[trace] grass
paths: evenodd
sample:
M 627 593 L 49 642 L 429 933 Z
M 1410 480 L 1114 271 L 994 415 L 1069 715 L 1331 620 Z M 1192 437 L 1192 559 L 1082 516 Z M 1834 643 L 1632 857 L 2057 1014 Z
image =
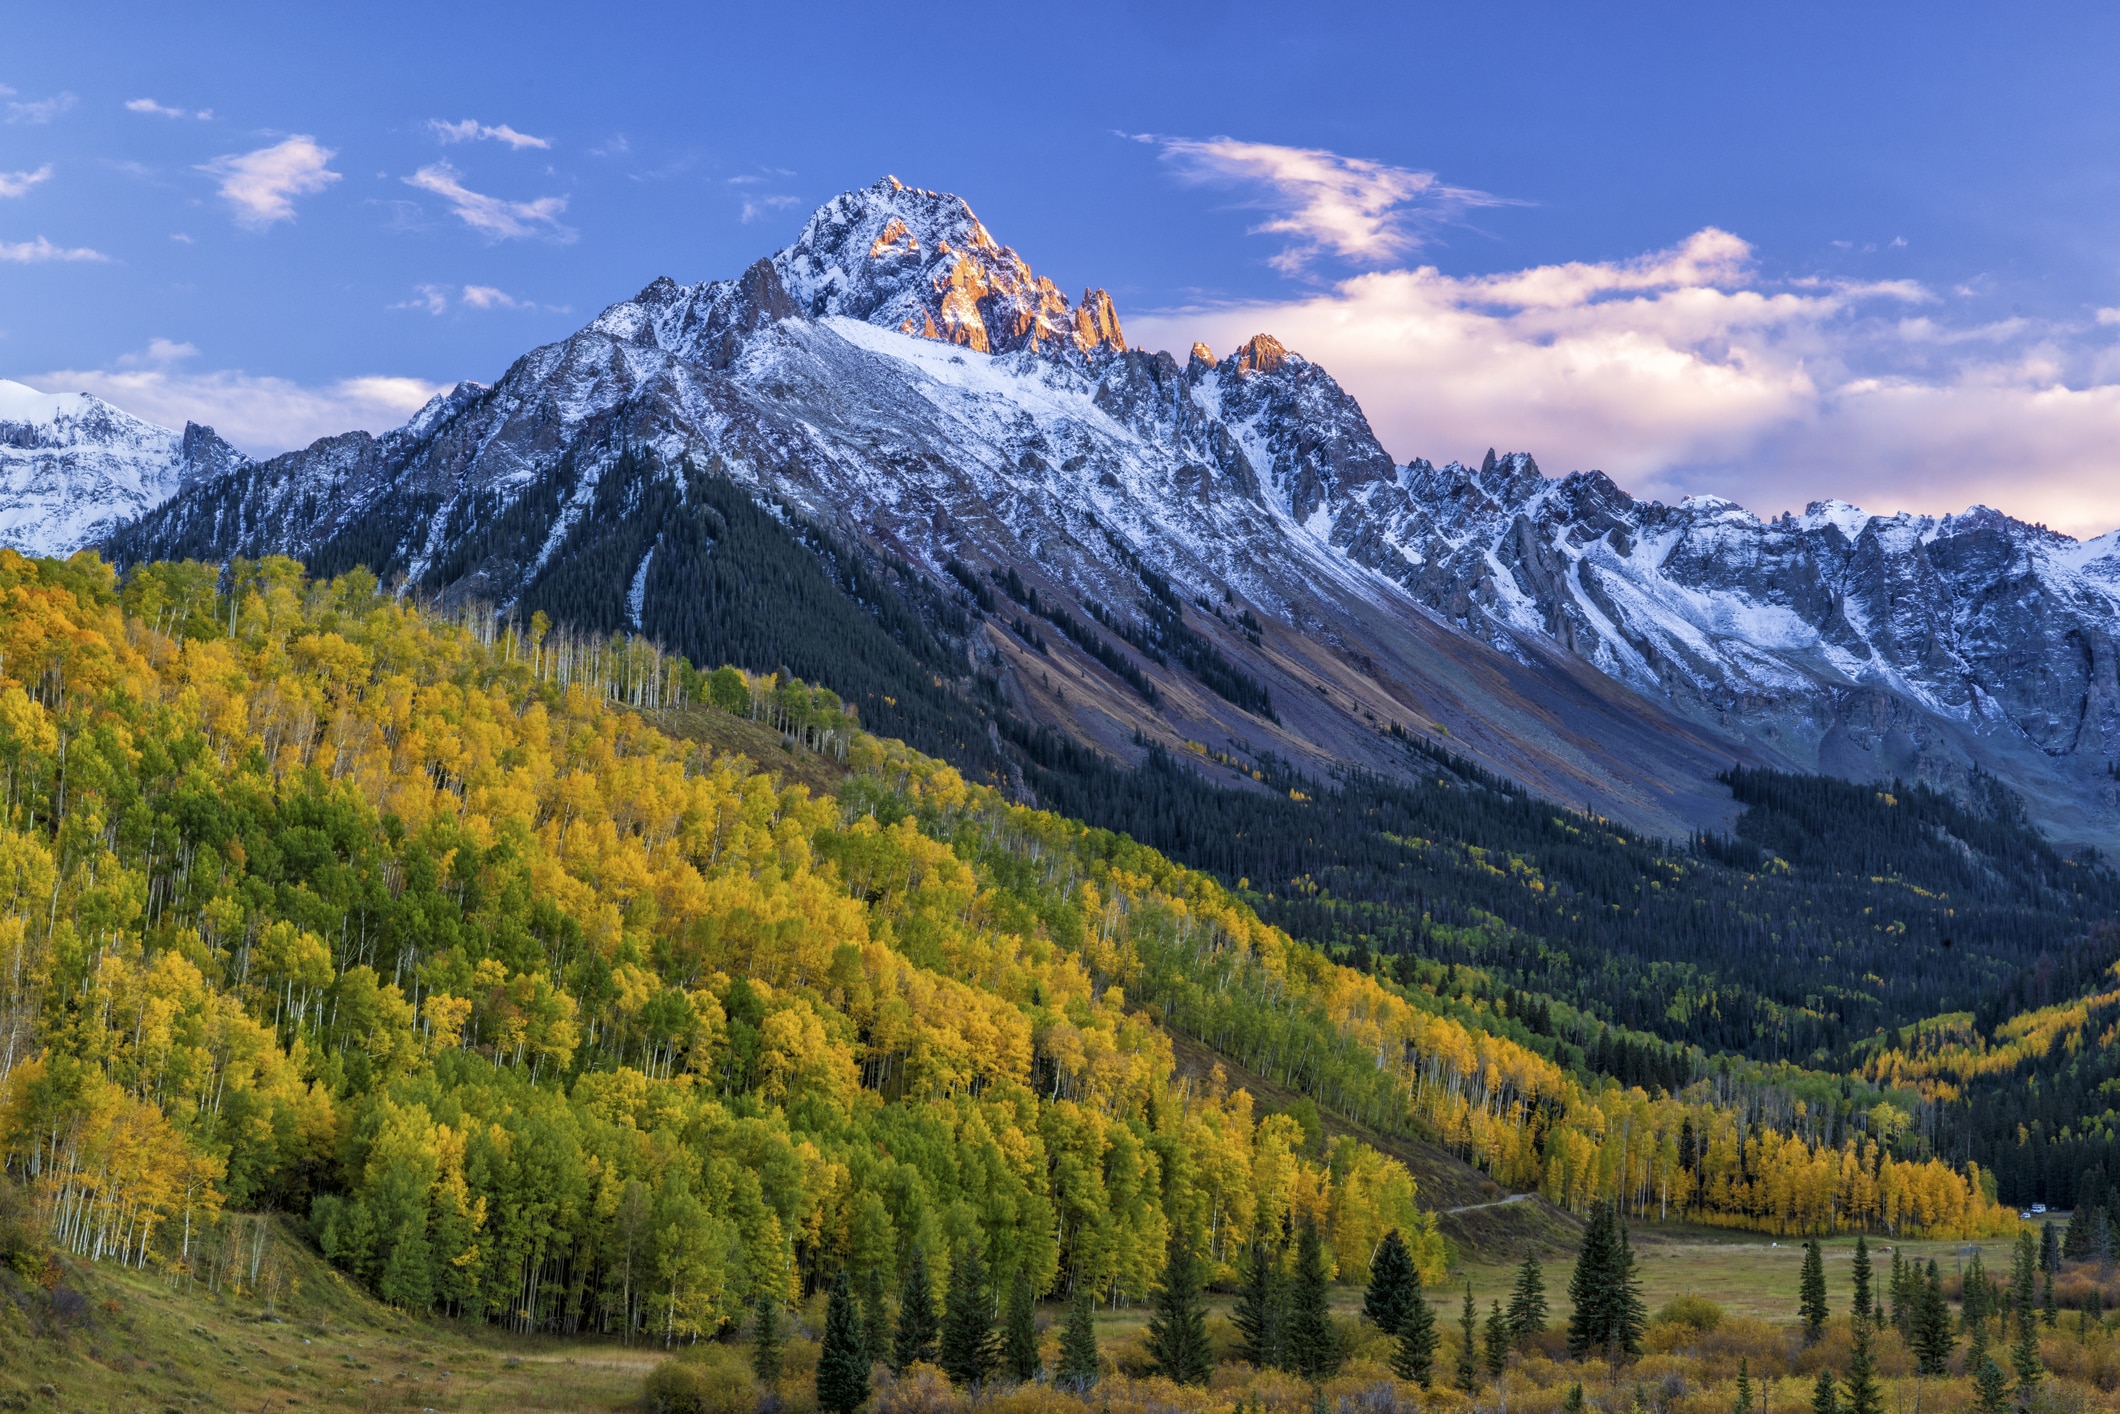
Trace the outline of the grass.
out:
M 258 1286 L 236 1298 L 202 1289 L 174 1290 L 162 1273 L 120 1270 L 110 1264 L 56 1263 L 34 1280 L 0 1268 L 0 1409 L 205 1411 L 362 1410 L 503 1411 L 613 1410 L 631 1407 L 660 1351 L 591 1340 L 512 1337 L 489 1327 L 430 1317 L 412 1318 L 375 1302 L 311 1252 L 279 1223 L 268 1224 Z

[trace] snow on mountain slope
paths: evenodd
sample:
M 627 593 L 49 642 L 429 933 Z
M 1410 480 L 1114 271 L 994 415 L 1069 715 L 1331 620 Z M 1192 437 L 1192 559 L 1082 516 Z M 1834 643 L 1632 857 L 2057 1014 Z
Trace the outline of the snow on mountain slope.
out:
M 357 433 L 201 480 L 111 538 L 117 557 L 294 553 L 326 571 L 361 563 L 447 597 L 559 605 L 600 624 L 682 638 L 690 558 L 711 554 L 712 527 L 685 520 L 692 474 L 722 473 L 954 595 L 974 614 L 964 672 L 997 674 L 1016 709 L 1126 758 L 1145 740 L 1388 770 L 1416 769 L 1393 724 L 1436 735 L 1549 794 L 1669 831 L 1718 820 L 1728 805 L 1712 774 L 1732 759 L 1954 781 L 1990 769 L 2025 787 L 2067 838 L 2120 840 L 2107 759 L 2120 758 L 2112 636 L 2120 587 L 2120 540 L 2078 544 L 1980 509 L 1939 521 L 1875 518 L 1836 503 L 1769 523 L 1710 497 L 1671 507 L 1635 500 L 1599 472 L 1548 480 L 1528 456 L 1490 457 L 1481 468 L 1392 463 L 1355 402 L 1321 369 L 1264 334 L 1220 359 L 1196 345 L 1187 361 L 1128 347 L 1108 297 L 1094 290 L 1073 304 L 988 233 L 961 199 L 884 180 L 820 207 L 791 246 L 728 281 L 655 282 L 564 341 L 529 352 L 489 388 L 465 383 L 383 438 Z M 1033 597 L 980 615 L 958 583 L 1012 573 Z M 604 482 L 629 452 L 653 454 L 650 482 Z M 1040 613 L 1088 632 L 1023 634 Z
M 190 478 L 222 472 L 243 460 L 208 429 L 189 424 L 182 434 L 151 425 L 85 393 L 48 394 L 13 381 L 0 380 L 0 542 L 31 555 L 65 555 L 100 541 L 119 525 L 162 503 Z

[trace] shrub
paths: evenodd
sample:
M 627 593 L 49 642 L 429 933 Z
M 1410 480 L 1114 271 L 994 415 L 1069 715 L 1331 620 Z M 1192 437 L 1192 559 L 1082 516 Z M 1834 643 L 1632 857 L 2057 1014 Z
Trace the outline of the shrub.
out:
M 1654 1324 L 1686 1326 L 1699 1334 L 1717 1329 L 1726 1318 L 1726 1312 L 1717 1302 L 1698 1295 L 1687 1294 L 1674 1297 L 1660 1309 L 1654 1318 Z
M 647 1377 L 642 1401 L 653 1414 L 754 1414 L 761 1392 L 755 1377 L 734 1351 L 718 1345 L 696 1346 L 682 1357 L 659 1364 Z

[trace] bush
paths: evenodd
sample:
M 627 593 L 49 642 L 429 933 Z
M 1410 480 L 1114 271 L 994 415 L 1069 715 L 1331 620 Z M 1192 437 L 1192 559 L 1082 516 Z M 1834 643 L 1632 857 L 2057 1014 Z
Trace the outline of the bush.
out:
M 734 1352 L 717 1345 L 698 1346 L 680 1358 L 663 1362 L 647 1377 L 642 1401 L 653 1414 L 753 1414 L 759 1404 L 760 1388 L 750 1370 Z
M 1726 1318 L 1726 1312 L 1718 1303 L 1699 1295 L 1685 1294 L 1674 1298 L 1663 1306 L 1655 1315 L 1653 1324 L 1686 1326 L 1699 1334 L 1717 1329 Z

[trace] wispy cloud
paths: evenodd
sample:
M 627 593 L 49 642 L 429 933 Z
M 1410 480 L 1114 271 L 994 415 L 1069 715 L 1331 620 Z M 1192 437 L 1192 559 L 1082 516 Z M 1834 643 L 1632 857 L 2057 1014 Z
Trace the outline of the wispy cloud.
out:
M 11 243 L 0 241 L 0 262 L 27 264 L 55 262 L 107 262 L 111 257 L 93 249 L 82 247 L 68 248 L 55 245 L 40 235 L 33 241 Z
M 7 101 L 6 106 L 6 121 L 11 123 L 39 125 L 48 123 L 55 117 L 71 109 L 77 101 L 72 92 L 62 92 L 51 97 L 33 101 Z
M 552 145 L 549 140 L 522 133 L 505 124 L 497 125 L 486 125 L 468 118 L 452 124 L 441 120 L 430 120 L 429 127 L 444 144 L 450 143 L 485 140 L 499 141 L 516 150 L 529 149 L 549 150 Z
M 777 211 L 799 204 L 800 199 L 790 195 L 767 195 L 751 196 L 747 195 L 742 204 L 740 219 L 743 223 L 748 223 Z
M 219 178 L 219 194 L 232 205 L 236 222 L 258 230 L 295 217 L 293 198 L 319 193 L 342 177 L 327 166 L 335 151 L 323 148 L 309 135 L 294 135 L 274 145 L 243 154 L 224 155 L 198 169 Z
M 136 113 L 179 119 L 211 120 L 214 115 L 211 109 L 191 111 L 183 108 L 164 105 L 147 96 L 129 100 L 123 105 L 127 110 Z
M 464 186 L 456 169 L 445 161 L 420 168 L 413 176 L 403 179 L 408 185 L 444 198 L 450 204 L 451 210 L 469 226 L 492 239 L 543 237 L 563 243 L 574 241 L 577 233 L 557 219 L 567 208 L 566 196 L 543 197 L 529 202 L 516 202 L 475 192 Z
M 2111 448 L 2120 442 L 2120 312 L 2087 312 L 2078 324 L 1974 318 L 1968 292 L 1944 296 L 1912 281 L 1774 280 L 1762 275 L 1745 240 L 1712 227 L 1631 260 L 1542 265 L 1485 276 L 1450 276 L 1431 266 L 1370 271 L 1300 298 L 1129 316 L 1128 332 L 1147 347 L 1185 348 L 1198 338 L 1223 351 L 1263 329 L 1320 363 L 1358 398 L 1380 438 L 1397 458 L 1476 459 L 1489 445 L 1534 452 L 1550 472 L 1599 467 L 1639 495 L 1722 494 L 1764 515 L 1836 495 L 1880 511 L 1952 512 L 1980 502 L 2075 533 L 2101 533 L 2120 525 L 2120 483 L 2111 474 Z
M 43 390 L 88 391 L 135 415 L 162 426 L 180 428 L 189 420 L 214 427 L 219 434 L 250 455 L 266 456 L 307 445 L 318 438 L 357 429 L 380 432 L 399 425 L 446 386 L 411 377 L 380 375 L 348 378 L 321 385 L 304 385 L 288 379 L 233 370 L 190 370 L 184 367 L 197 353 L 190 345 L 160 338 L 145 351 L 118 359 L 114 368 L 56 371 L 22 380 Z
M 1287 273 L 1297 273 L 1325 254 L 1362 266 L 1384 266 L 1421 247 L 1435 226 L 1459 220 L 1471 209 L 1520 203 L 1469 188 L 1447 185 L 1435 173 L 1314 149 L 1244 141 L 1226 136 L 1200 139 L 1136 133 L 1135 140 L 1156 146 L 1184 181 L 1244 189 L 1243 205 L 1270 213 L 1252 232 L 1289 238 L 1270 263 Z
M 34 187 L 46 181 L 52 176 L 54 169 L 51 164 L 44 164 L 34 171 L 0 172 L 0 198 L 13 198 L 23 196 Z
M 455 305 L 476 310 L 494 310 L 567 312 L 567 307 L 548 305 L 511 295 L 493 285 L 464 285 L 454 290 L 450 287 L 431 283 L 416 286 L 413 298 L 390 306 L 395 309 L 420 310 L 439 317 Z

